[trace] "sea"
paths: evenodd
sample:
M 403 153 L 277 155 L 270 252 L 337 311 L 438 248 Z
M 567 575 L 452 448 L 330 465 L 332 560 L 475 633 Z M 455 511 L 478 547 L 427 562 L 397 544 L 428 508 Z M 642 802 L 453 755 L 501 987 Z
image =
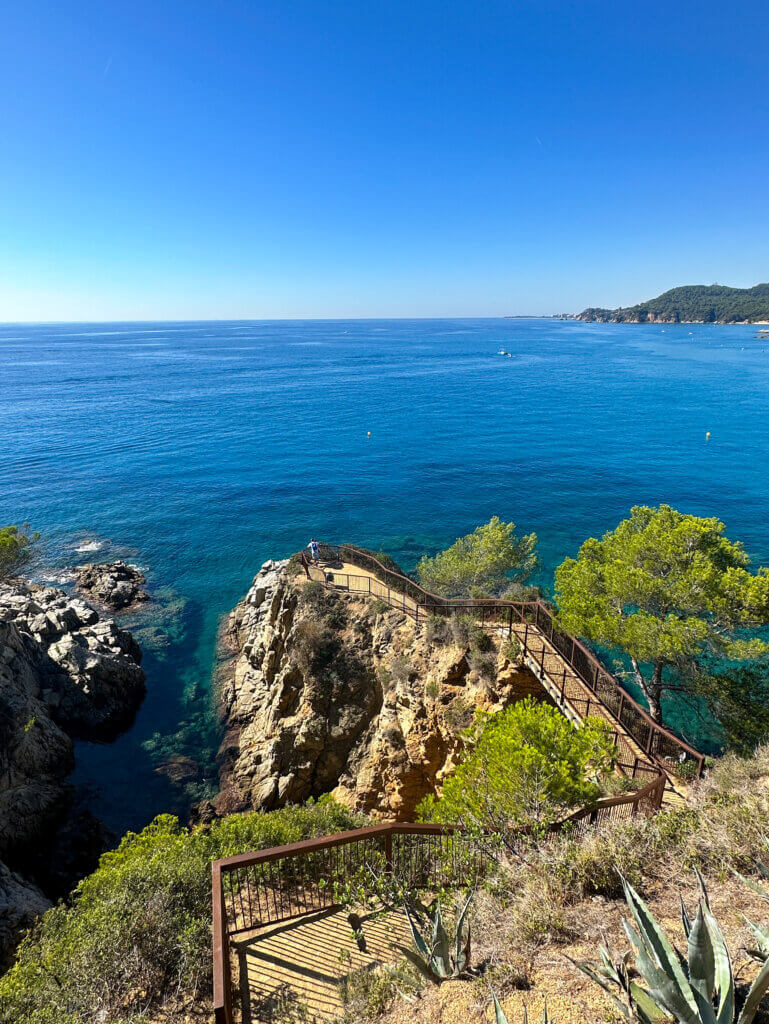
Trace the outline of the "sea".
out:
M 122 557 L 146 571 L 154 603 L 120 620 L 135 631 L 145 652 L 148 693 L 132 727 L 112 744 L 77 743 L 75 781 L 91 807 L 117 833 L 141 828 L 160 812 L 187 816 L 191 803 L 214 793 L 219 732 L 213 711 L 219 627 L 266 559 L 286 557 L 315 538 L 385 550 L 410 571 L 422 554 L 434 552 L 496 515 L 538 535 L 544 588 L 562 559 L 576 554 L 583 539 L 610 531 L 635 505 L 665 502 L 690 513 L 720 517 L 757 563 L 769 564 L 769 341 L 754 326 L 593 324 L 545 319 L 368 320 L 0 324 L 0 524 L 28 522 L 42 535 L 35 578 L 69 587 L 74 564 Z M 712 750 L 717 740 L 706 723 L 682 715 L 676 723 L 692 741 Z

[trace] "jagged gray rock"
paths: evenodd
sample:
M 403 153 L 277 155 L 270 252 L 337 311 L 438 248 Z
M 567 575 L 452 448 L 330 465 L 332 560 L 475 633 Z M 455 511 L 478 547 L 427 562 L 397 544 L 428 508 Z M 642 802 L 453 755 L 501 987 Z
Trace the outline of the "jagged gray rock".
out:
M 73 737 L 108 739 L 130 720 L 143 698 L 145 676 L 140 666 L 141 652 L 132 636 L 109 620 L 102 620 L 90 605 L 59 590 L 14 580 L 0 582 L 0 856 L 11 868 L 0 863 L 0 959 L 17 933 L 41 907 L 39 889 L 10 869 L 24 873 L 29 854 L 50 842 L 70 805 L 71 787 L 64 781 L 74 766 Z
M 38 887 L 27 881 L 0 862 L 0 968 L 12 948 L 19 934 L 33 924 L 36 918 L 53 905 L 45 896 Z
M 146 578 L 142 572 L 122 561 L 118 561 L 111 563 L 90 563 L 74 569 L 78 588 L 90 597 L 100 602 L 113 610 L 123 610 L 135 604 L 149 601 L 149 595 L 145 589 Z

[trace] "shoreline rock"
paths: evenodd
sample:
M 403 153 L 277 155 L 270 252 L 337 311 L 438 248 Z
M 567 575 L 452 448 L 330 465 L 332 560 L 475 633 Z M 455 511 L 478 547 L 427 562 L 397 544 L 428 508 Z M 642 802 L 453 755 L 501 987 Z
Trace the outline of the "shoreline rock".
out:
M 92 863 L 104 847 L 103 826 L 77 807 L 76 791 L 66 780 L 74 766 L 74 738 L 102 741 L 112 739 L 130 723 L 145 694 L 145 676 L 140 666 L 141 652 L 133 637 L 81 599 L 61 590 L 18 580 L 0 581 L 0 862 L 0 956 L 7 954 L 17 930 L 6 922 L 24 922 L 37 915 L 40 891 L 58 898 L 80 875 L 79 865 Z M 79 814 L 79 824 L 69 828 L 67 822 L 73 813 Z
M 137 604 L 149 601 L 151 597 L 145 589 L 146 578 L 141 571 L 121 560 L 110 563 L 89 563 L 76 568 L 74 572 L 78 590 L 90 598 L 99 602 L 114 611 L 124 610 Z

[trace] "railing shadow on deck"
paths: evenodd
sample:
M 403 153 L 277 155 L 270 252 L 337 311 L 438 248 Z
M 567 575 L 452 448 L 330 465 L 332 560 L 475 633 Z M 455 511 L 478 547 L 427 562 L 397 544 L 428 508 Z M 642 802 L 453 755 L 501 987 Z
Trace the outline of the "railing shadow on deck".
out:
M 429 824 L 388 823 L 216 860 L 212 865 L 213 966 L 215 1024 L 234 1024 L 232 946 L 239 938 L 269 925 L 296 920 L 340 907 L 340 889 L 363 871 L 365 875 L 392 874 L 407 888 L 428 890 L 459 885 L 469 886 L 483 877 L 488 859 L 474 838 L 460 827 Z M 662 774 L 637 792 L 598 801 L 596 805 L 579 811 L 552 829 L 553 833 L 570 827 L 579 835 L 602 823 L 653 813 L 661 806 L 666 780 Z

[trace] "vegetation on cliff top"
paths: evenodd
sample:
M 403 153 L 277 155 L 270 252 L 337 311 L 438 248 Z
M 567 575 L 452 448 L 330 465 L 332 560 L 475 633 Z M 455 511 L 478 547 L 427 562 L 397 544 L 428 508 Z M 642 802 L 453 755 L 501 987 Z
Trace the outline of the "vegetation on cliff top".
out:
M 33 546 L 39 535 L 30 531 L 28 524 L 20 526 L 12 525 L 0 527 L 0 579 L 16 575 L 27 565 L 32 556 Z
M 626 308 L 611 309 L 597 308 L 587 308 L 576 318 L 585 321 L 614 322 L 711 322 L 724 323 L 769 321 L 769 284 L 765 283 L 747 289 L 733 288 L 716 284 L 710 286 L 694 285 L 674 288 L 649 301 Z
M 71 898 L 47 912 L 20 945 L 14 967 L 0 980 L 0 1020 L 5 1024 L 91 1024 L 95 1021 L 125 1024 L 148 1020 L 181 1020 L 192 1004 L 204 1005 L 211 992 L 211 860 L 357 827 L 363 821 L 326 797 L 317 803 L 270 812 L 228 816 L 206 828 L 186 829 L 171 815 L 160 816 L 140 833 L 126 835 L 116 850 L 103 855 L 98 869 L 78 886 Z

